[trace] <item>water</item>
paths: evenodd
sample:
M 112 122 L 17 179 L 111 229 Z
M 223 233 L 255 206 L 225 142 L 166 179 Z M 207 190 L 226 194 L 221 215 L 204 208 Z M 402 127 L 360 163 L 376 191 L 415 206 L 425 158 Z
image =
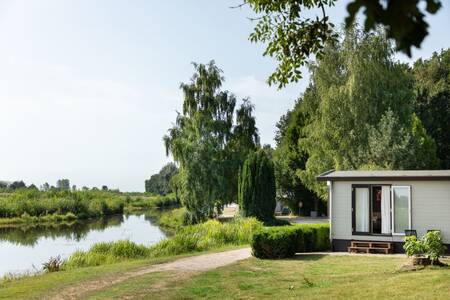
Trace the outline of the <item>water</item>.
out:
M 0 228 L 0 277 L 7 273 L 11 273 L 18 274 L 26 272 L 33 272 L 42 269 L 42 263 L 47 262 L 50 257 L 55 257 L 59 255 L 63 258 L 67 258 L 77 250 L 87 250 L 94 244 L 99 242 L 123 240 L 129 240 L 140 244 L 151 245 L 165 238 L 165 233 L 147 217 L 143 214 L 136 214 L 127 216 L 123 215 L 110 217 L 93 221 L 91 220 L 79 222 L 71 225 L 6 228 Z

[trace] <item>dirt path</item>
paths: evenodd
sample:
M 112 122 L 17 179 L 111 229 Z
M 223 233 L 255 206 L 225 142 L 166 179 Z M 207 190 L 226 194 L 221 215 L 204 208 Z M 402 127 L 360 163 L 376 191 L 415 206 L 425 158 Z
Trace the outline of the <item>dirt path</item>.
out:
M 118 284 L 132 278 L 155 272 L 172 271 L 179 271 L 192 274 L 194 272 L 202 272 L 224 266 L 242 260 L 249 258 L 251 255 L 251 249 L 248 248 L 221 252 L 201 255 L 179 259 L 172 262 L 154 265 L 147 267 L 138 269 L 134 271 L 116 275 L 114 276 L 107 276 L 97 280 L 86 282 L 71 286 L 61 291 L 50 299 L 76 299 L 90 292 L 103 289 L 110 286 Z

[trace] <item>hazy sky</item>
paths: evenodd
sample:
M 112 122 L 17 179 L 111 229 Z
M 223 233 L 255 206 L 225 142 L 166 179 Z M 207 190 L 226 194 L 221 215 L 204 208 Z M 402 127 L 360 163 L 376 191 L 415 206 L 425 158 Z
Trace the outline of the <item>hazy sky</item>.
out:
M 68 178 L 79 187 L 106 185 L 126 191 L 144 190 L 144 180 L 157 171 L 170 159 L 165 156 L 162 138 L 172 123 L 183 102 L 178 85 L 189 80 L 193 71 L 191 62 L 207 62 L 214 58 L 226 77 L 225 89 L 232 91 L 240 98 L 249 96 L 256 107 L 257 122 L 263 143 L 273 143 L 275 123 L 286 110 L 292 107 L 296 98 L 306 85 L 308 80 L 280 91 L 266 85 L 265 80 L 275 66 L 272 60 L 262 57 L 262 46 L 249 43 L 248 37 L 253 25 L 245 18 L 251 15 L 249 10 L 229 9 L 241 1 L 221 0 L 180 0 L 176 1 L 126 0 L 0 0 L 0 133 L 0 180 L 23 180 L 28 184 L 56 183 L 58 178 Z M 422 49 L 414 51 L 414 58 L 429 57 L 434 50 L 449 47 L 450 10 L 447 6 L 438 15 L 431 18 L 431 34 L 426 40 Z M 332 19 L 340 23 L 346 14 L 342 3 L 330 12 Z

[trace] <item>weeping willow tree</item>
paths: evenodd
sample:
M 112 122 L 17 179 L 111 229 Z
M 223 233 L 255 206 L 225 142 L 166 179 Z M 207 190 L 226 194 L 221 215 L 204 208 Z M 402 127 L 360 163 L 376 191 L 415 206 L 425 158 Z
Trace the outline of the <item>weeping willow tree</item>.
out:
M 259 137 L 253 114 L 253 107 L 248 100 L 244 100 L 241 106 L 236 110 L 236 97 L 227 91 L 222 91 L 221 87 L 224 80 L 221 70 L 212 61 L 206 65 L 194 63 L 195 72 L 190 82 L 181 84 L 184 98 L 182 112 L 178 113 L 175 124 L 164 138 L 167 155 L 171 154 L 180 167 L 177 178 L 178 194 L 187 211 L 186 221 L 190 223 L 197 223 L 213 216 L 215 212 L 220 211 L 224 204 L 236 201 L 238 168 L 247 154 L 255 149 L 259 142 Z

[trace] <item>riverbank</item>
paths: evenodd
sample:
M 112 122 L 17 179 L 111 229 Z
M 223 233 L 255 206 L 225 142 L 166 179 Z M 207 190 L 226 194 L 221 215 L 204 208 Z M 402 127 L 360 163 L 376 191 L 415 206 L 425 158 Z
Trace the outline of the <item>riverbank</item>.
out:
M 102 280 L 106 278 L 113 278 L 131 272 L 135 272 L 152 266 L 177 260 L 183 258 L 238 249 L 246 246 L 226 246 L 203 252 L 186 253 L 174 256 L 170 256 L 146 259 L 125 261 L 118 263 L 106 265 L 73 269 L 68 271 L 48 273 L 33 276 L 29 276 L 16 279 L 6 279 L 0 280 L 0 299 L 36 299 L 49 298 L 56 295 L 65 288 L 81 284 L 85 284 L 97 280 Z M 157 273 L 154 274 L 158 277 Z
M 49 223 L 67 223 L 75 220 L 92 219 L 97 219 L 107 216 L 133 212 L 153 208 L 166 208 L 180 205 L 175 196 L 171 194 L 166 196 L 154 195 L 129 195 L 125 193 L 118 193 L 106 191 L 61 191 L 57 190 L 45 191 L 41 191 L 34 189 L 24 189 L 9 193 L 2 193 L 0 197 L 0 227 L 16 226 L 22 224 Z
M 449 268 L 429 267 L 419 271 L 402 271 L 401 267 L 407 262 L 407 258 L 394 256 L 324 255 L 310 254 L 282 260 L 261 260 L 249 256 L 249 250 L 242 247 L 227 247 L 206 252 L 185 254 L 176 256 L 123 262 L 104 266 L 81 268 L 63 272 L 50 273 L 0 283 L 0 299 L 73 299 L 77 298 L 114 299 L 141 299 L 151 296 L 151 299 L 268 299 L 276 298 L 293 299 L 377 299 L 384 298 L 407 299 L 447 299 L 450 280 Z

